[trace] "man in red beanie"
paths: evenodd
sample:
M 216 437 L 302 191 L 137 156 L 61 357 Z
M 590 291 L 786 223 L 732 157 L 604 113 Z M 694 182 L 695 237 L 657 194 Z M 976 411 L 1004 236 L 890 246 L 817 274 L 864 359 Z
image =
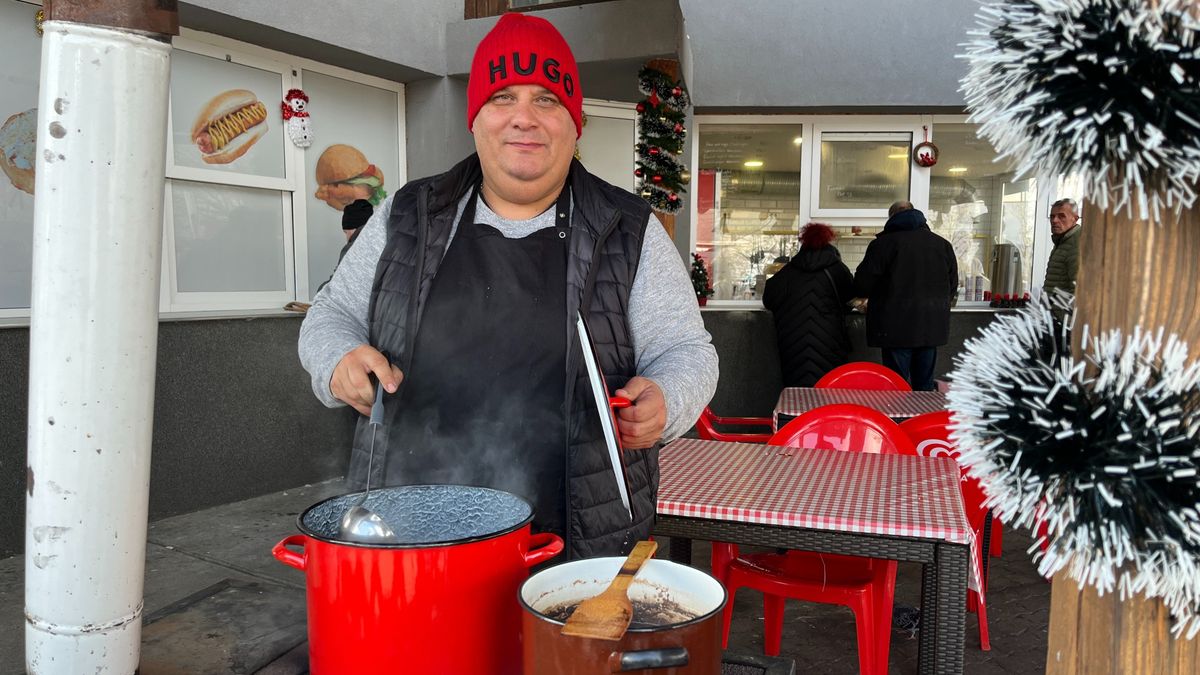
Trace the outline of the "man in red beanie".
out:
M 378 208 L 308 312 L 300 336 L 300 360 L 312 375 L 315 394 L 329 406 L 349 405 L 367 415 L 377 381 L 385 391 L 385 423 L 377 440 L 372 485 L 454 483 L 494 487 L 521 495 L 533 503 L 535 528 L 563 535 L 571 558 L 622 554 L 650 534 L 655 516 L 658 444 L 688 430 L 716 389 L 717 359 L 700 317 L 686 269 L 669 237 L 643 200 L 588 173 L 572 156 L 582 128 L 582 90 L 574 56 L 560 33 L 544 19 L 517 13 L 502 16 L 476 49 L 467 90 L 467 121 L 478 151 L 444 174 L 409 183 Z M 624 467 L 613 470 L 600 419 L 610 414 L 606 400 L 596 401 L 585 369 L 577 318 L 585 319 L 597 359 L 610 392 L 634 401 L 616 414 Z M 356 487 L 365 484 L 370 434 L 362 417 L 355 439 L 348 478 Z

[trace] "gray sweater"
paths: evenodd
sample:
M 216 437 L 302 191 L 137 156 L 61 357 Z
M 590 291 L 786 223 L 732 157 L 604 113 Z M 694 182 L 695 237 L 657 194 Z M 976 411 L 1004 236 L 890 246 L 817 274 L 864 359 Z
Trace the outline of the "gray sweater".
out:
M 639 375 L 653 380 L 662 390 L 667 404 L 667 421 L 662 440 L 674 439 L 689 430 L 714 393 L 718 375 L 718 358 L 702 321 L 689 276 L 675 248 L 659 221 L 651 214 L 642 246 L 641 260 L 630 295 L 628 316 Z M 328 407 L 345 405 L 331 395 L 329 385 L 334 369 L 346 353 L 368 341 L 368 315 L 370 295 L 377 265 L 385 244 L 387 215 L 391 209 L 390 197 L 374 213 L 340 263 L 330 282 L 318 293 L 302 325 L 299 340 L 299 356 L 304 368 L 311 374 L 314 393 Z M 478 199 L 476 221 L 497 228 L 506 238 L 520 238 L 555 224 L 552 209 L 529 220 L 504 220 Z M 459 202 L 455 228 L 470 195 Z

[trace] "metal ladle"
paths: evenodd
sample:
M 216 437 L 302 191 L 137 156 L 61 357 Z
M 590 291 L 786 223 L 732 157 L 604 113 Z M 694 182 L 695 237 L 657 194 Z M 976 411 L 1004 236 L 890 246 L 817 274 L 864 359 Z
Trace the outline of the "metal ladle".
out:
M 382 400 L 384 389 L 381 384 L 377 384 L 374 401 L 371 409 L 369 421 L 372 430 L 371 435 L 368 468 L 364 490 L 362 494 L 351 507 L 347 509 L 340 522 L 340 537 L 344 540 L 367 544 L 398 543 L 398 539 L 391 527 L 385 522 L 379 514 L 364 506 L 369 494 L 376 434 L 383 420 L 384 408 Z

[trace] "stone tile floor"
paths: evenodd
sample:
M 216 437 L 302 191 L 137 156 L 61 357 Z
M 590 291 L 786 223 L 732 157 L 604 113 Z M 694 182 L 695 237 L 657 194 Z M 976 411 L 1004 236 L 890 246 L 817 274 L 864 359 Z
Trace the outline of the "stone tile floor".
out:
M 309 505 L 343 491 L 338 481 L 290 490 L 158 521 L 149 528 L 145 585 L 145 615 L 141 675 L 247 673 L 290 675 L 303 673 L 303 573 L 278 563 L 270 554 L 271 546 L 295 530 L 295 517 Z M 980 652 L 975 615 L 967 614 L 965 672 L 969 675 L 1044 673 L 1050 585 L 1039 577 L 1026 551 L 1030 541 L 1024 533 L 1007 530 L 1003 557 L 992 560 L 989 603 L 992 651 Z M 849 609 L 791 601 L 787 605 L 782 656 L 796 660 L 796 672 L 833 675 L 857 673 L 857 655 L 853 619 Z M 0 674 L 23 673 L 23 557 L 0 560 Z M 761 595 L 747 590 L 737 596 L 729 653 L 759 655 L 763 644 Z M 916 672 L 917 639 L 896 629 L 892 635 L 889 670 L 892 675 L 910 675 Z M 900 564 L 896 602 L 918 605 L 920 571 L 917 565 Z M 695 543 L 695 564 L 707 570 L 708 544 Z

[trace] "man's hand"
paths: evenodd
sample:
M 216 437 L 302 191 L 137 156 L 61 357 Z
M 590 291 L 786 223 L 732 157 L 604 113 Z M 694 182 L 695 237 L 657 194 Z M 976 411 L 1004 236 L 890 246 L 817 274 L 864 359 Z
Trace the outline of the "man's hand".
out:
M 667 421 L 666 401 L 659 386 L 650 379 L 638 376 L 631 379 L 623 388 L 616 391 L 614 395 L 630 399 L 634 403 L 629 407 L 616 410 L 621 446 L 626 449 L 643 449 L 652 447 L 661 437 Z
M 399 384 L 403 379 L 403 374 L 399 368 L 391 364 L 383 354 L 369 345 L 364 344 L 348 352 L 339 362 L 333 372 L 330 382 L 331 393 L 338 399 L 346 403 L 364 415 L 369 415 L 374 398 L 374 389 L 369 377 L 372 372 L 388 393 L 395 393 Z

